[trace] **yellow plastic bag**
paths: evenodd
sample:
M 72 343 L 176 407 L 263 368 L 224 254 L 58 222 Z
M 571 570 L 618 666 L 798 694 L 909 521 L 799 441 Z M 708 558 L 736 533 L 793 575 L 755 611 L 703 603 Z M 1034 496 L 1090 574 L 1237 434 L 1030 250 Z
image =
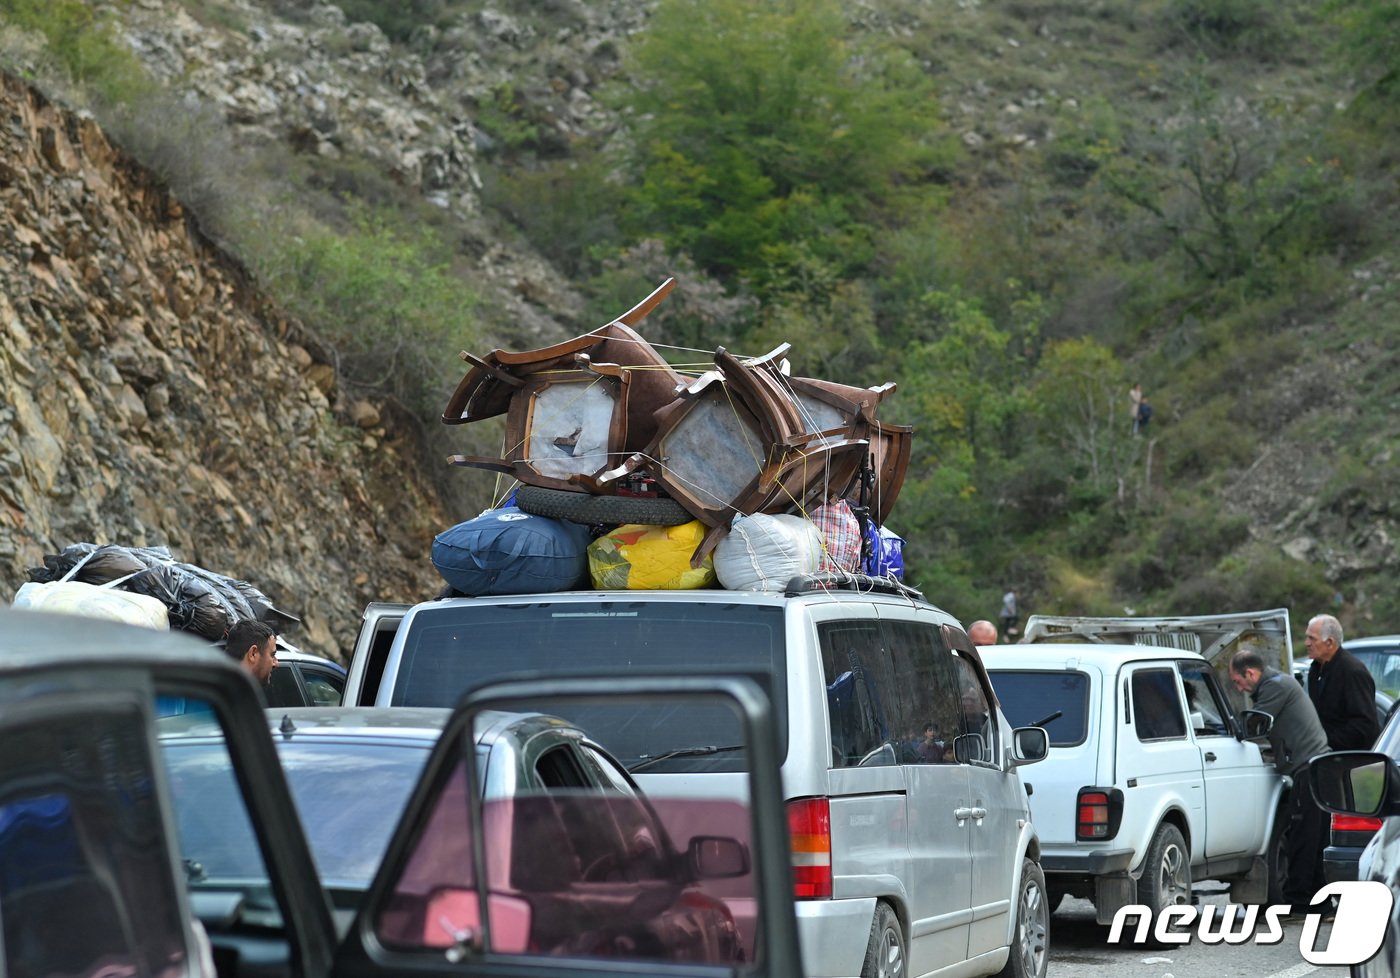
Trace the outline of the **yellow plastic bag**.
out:
M 715 581 L 713 561 L 708 555 L 699 568 L 691 568 L 690 561 L 705 532 L 705 526 L 697 521 L 670 527 L 624 524 L 588 545 L 587 556 L 593 587 L 603 590 L 694 589 L 711 587 Z

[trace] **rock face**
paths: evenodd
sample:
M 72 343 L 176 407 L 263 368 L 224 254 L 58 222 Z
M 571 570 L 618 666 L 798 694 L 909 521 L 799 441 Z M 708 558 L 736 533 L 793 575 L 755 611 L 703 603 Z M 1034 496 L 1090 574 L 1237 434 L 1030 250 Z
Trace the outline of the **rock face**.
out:
M 80 541 L 168 547 L 178 559 L 253 583 L 304 623 L 288 639 L 329 656 L 345 657 L 367 600 L 421 600 L 442 586 L 428 558 L 433 534 L 451 521 L 443 515 L 407 426 L 373 403 L 343 403 L 330 364 L 299 336 L 299 325 L 268 305 L 229 257 L 201 238 L 181 206 L 107 140 L 92 120 L 68 112 L 19 80 L 0 78 L 0 200 L 6 219 L 0 226 L 0 598 L 9 599 L 46 554 Z

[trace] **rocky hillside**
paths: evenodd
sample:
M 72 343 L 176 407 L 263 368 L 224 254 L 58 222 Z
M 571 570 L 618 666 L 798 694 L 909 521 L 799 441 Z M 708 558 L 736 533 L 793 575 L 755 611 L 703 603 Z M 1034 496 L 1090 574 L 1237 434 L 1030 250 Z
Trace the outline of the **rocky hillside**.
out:
M 0 87 L 5 125 L 0 130 L 0 197 L 6 217 L 0 229 L 0 598 L 9 599 L 44 555 L 75 541 L 168 547 L 178 559 L 251 582 L 304 622 L 290 639 L 336 657 L 348 652 L 363 604 L 370 600 L 407 600 L 434 593 L 440 585 L 428 557 L 432 536 L 445 522 L 411 433 L 417 430 L 367 402 L 346 402 L 327 357 L 250 287 L 240 267 L 199 235 L 189 213 L 108 140 L 93 122 L 56 105 L 22 82 L 6 77 Z

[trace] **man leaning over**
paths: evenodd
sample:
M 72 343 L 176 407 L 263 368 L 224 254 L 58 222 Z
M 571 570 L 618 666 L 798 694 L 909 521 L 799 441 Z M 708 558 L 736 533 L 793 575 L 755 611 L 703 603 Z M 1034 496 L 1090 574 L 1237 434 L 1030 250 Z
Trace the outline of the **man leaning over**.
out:
M 1257 652 L 1243 649 L 1231 659 L 1231 678 L 1237 689 L 1251 695 L 1255 709 L 1271 714 L 1273 721 L 1268 737 L 1277 769 L 1292 778 L 1293 784 L 1289 797 L 1287 850 L 1289 867 L 1283 890 L 1284 898 L 1300 915 L 1325 882 L 1322 870 L 1323 850 L 1327 842 L 1328 818 L 1312 797 L 1306 766 L 1312 757 L 1329 751 L 1327 736 L 1315 710 L 1301 686 L 1290 677 L 1267 665 Z

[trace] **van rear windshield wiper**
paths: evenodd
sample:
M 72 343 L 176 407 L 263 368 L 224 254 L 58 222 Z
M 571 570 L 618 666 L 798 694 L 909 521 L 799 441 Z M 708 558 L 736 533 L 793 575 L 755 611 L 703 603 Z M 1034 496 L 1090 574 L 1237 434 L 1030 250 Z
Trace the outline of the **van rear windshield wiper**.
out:
M 643 769 L 673 758 L 680 757 L 700 756 L 745 749 L 745 744 L 721 746 L 699 746 L 679 748 L 652 755 L 643 754 L 639 756 L 639 761 L 627 768 L 629 773 L 634 773 Z

